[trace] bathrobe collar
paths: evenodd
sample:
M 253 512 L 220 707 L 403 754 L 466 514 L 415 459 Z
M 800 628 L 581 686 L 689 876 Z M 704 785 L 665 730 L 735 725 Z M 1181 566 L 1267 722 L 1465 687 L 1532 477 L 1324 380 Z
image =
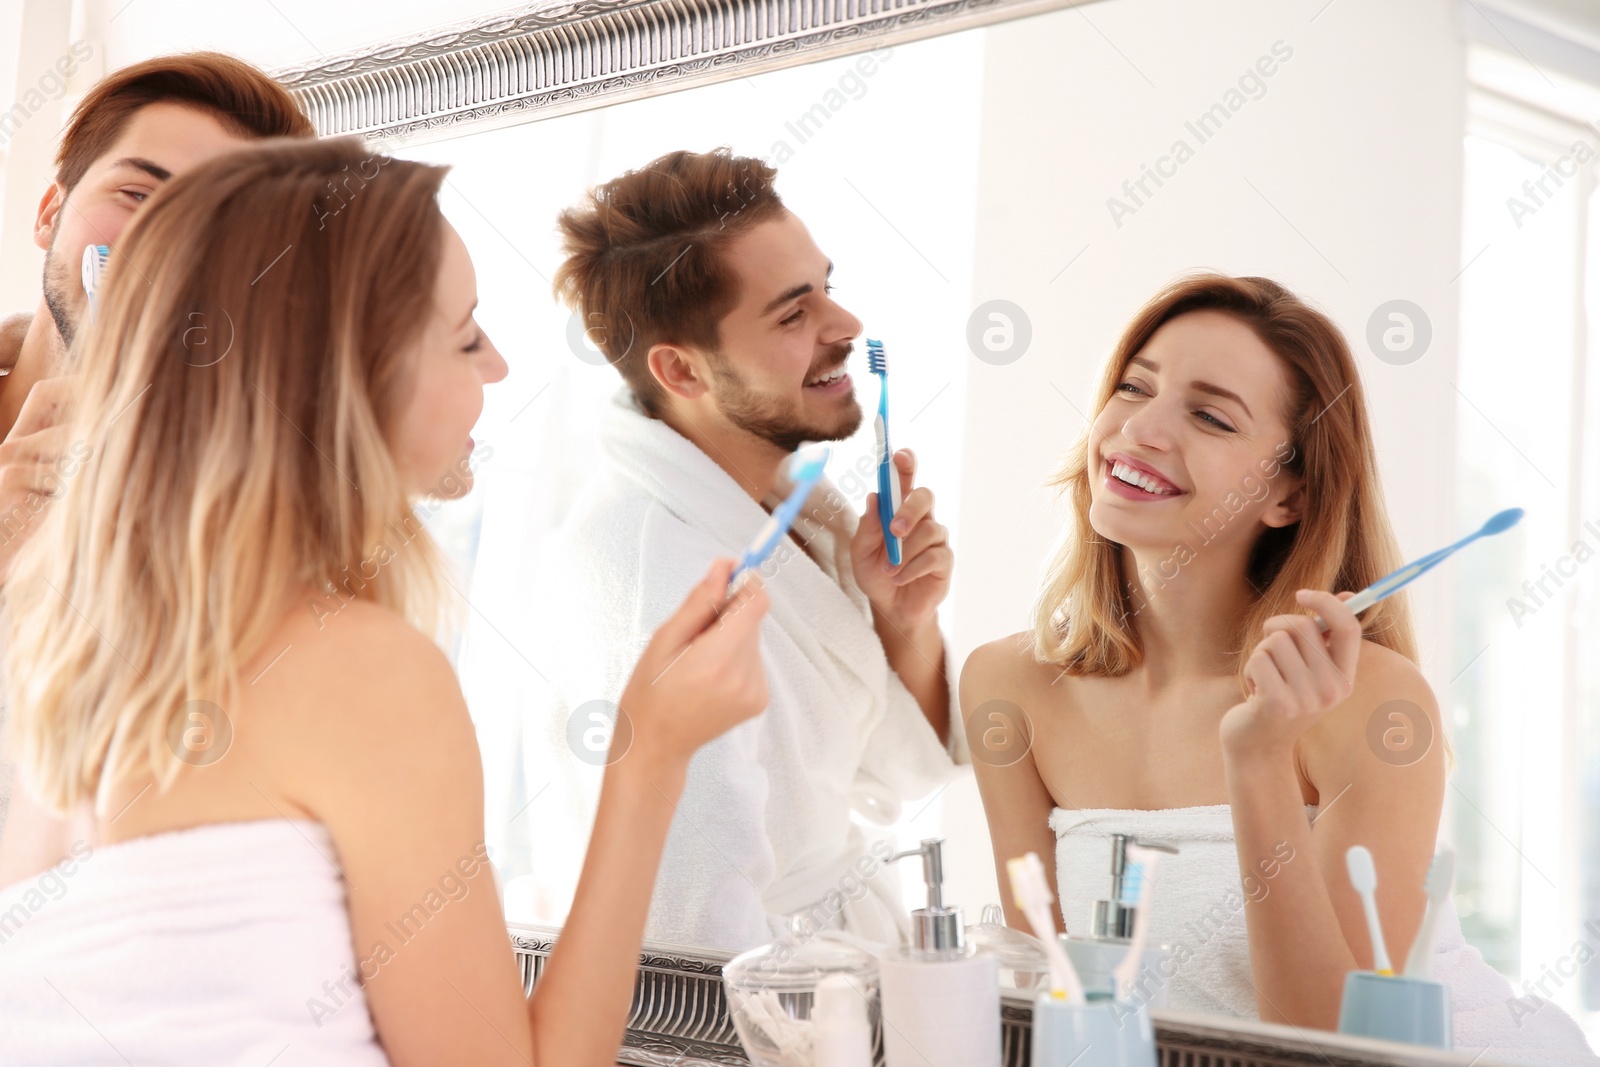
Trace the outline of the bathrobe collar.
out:
M 831 481 L 824 477 L 812 492 L 791 535 L 760 570 L 769 591 L 773 614 L 796 641 L 812 641 L 875 693 L 882 693 L 888 671 L 887 658 L 872 623 L 871 604 L 854 580 L 849 548 L 859 517 Z M 770 516 L 719 464 L 662 420 L 645 415 L 626 387 L 613 395 L 599 433 L 600 445 L 618 473 L 639 485 L 680 521 L 711 536 L 725 554 L 737 558 Z M 762 503 L 775 509 L 793 486 L 781 473 L 778 484 Z M 800 538 L 810 553 L 793 543 Z

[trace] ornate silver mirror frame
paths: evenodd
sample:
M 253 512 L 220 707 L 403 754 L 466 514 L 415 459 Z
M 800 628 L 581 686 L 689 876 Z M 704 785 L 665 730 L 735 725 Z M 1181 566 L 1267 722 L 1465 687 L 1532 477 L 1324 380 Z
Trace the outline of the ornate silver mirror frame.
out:
M 592 109 L 1083 4 L 1090 0 L 582 0 L 537 5 L 275 72 L 324 135 L 356 135 L 381 143 L 418 143 Z M 680 947 L 646 944 L 621 1062 L 652 1067 L 748 1064 L 734 1030 L 720 976 L 726 955 L 692 953 Z M 1163 1067 L 1284 1067 L 1303 1064 L 1337 1067 L 1466 1065 L 1467 1058 L 1277 1026 L 1156 1012 L 1155 1029 Z M 559 930 L 513 925 L 509 930 L 527 992 L 533 988 Z M 1019 998 L 1002 1004 L 1005 1067 L 1028 1063 L 1029 1003 Z
M 355 134 L 374 140 L 415 142 L 562 115 L 928 37 L 1080 4 L 1088 0 L 581 0 L 575 3 L 545 3 L 363 50 L 323 58 L 312 64 L 273 72 L 288 86 L 322 135 Z
M 732 956 L 646 942 L 640 957 L 640 973 L 619 1063 L 647 1067 L 743 1067 L 749 1063 L 733 1026 L 721 977 L 722 967 Z M 1157 1011 L 1152 1013 L 1161 1067 L 1492 1067 L 1489 1060 L 1276 1025 Z M 1028 1067 L 1032 1008 L 1028 999 L 1008 997 L 1002 1001 L 1003 1067 Z M 509 929 L 526 991 L 530 993 L 560 932 L 553 928 L 514 925 Z

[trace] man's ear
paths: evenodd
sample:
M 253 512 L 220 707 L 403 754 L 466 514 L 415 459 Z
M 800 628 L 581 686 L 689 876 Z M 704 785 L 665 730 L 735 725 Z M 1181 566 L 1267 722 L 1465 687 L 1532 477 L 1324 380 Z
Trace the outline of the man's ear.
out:
M 43 195 L 37 209 L 33 236 L 36 246 L 48 251 L 67 198 L 67 192 L 57 181 L 52 181 Z
M 667 343 L 659 343 L 652 346 L 647 354 L 647 366 L 659 385 L 670 395 L 689 400 L 698 399 L 708 390 L 708 373 L 703 357 L 691 349 Z
M 1290 490 L 1280 499 L 1272 503 L 1263 514 L 1262 520 L 1268 527 L 1287 527 L 1300 521 L 1302 516 L 1305 504 L 1305 488 L 1299 479 L 1284 472 L 1284 477 L 1290 479 Z

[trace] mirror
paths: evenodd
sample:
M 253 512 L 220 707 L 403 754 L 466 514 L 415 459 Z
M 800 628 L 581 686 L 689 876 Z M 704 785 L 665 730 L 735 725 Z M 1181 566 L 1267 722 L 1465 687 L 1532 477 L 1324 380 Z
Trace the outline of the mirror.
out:
M 834 265 L 835 297 L 893 350 L 894 440 L 915 450 L 958 560 L 941 619 L 951 677 L 974 648 L 1022 629 L 1069 512 L 1045 486 L 1088 423 L 1096 378 L 1123 329 L 1149 297 L 1194 268 L 1273 278 L 1327 314 L 1345 334 L 1361 372 L 1387 510 L 1405 560 L 1456 540 L 1505 505 L 1528 509 L 1520 530 L 1448 565 L 1408 590 L 1424 674 L 1438 702 L 1454 756 L 1439 834 L 1461 853 L 1455 901 L 1466 940 L 1509 980 L 1516 996 L 1484 1009 L 1517 1018 L 1549 999 L 1594 1032 L 1600 1009 L 1594 873 L 1600 863 L 1600 672 L 1592 655 L 1600 484 L 1592 432 L 1600 399 L 1584 317 L 1596 230 L 1592 224 L 1600 87 L 1599 25 L 1573 5 L 1237 3 L 1199 7 L 1143 0 L 1107 0 L 917 39 L 862 40 L 810 61 L 591 109 L 529 110 L 409 135 L 402 154 L 452 164 L 444 205 L 475 256 L 485 327 L 512 363 L 511 377 L 488 393 L 476 492 L 430 518 L 461 566 L 466 623 L 457 658 L 484 748 L 489 843 L 506 879 L 508 920 L 559 925 L 586 836 L 584 790 L 602 775 L 612 719 L 603 704 L 541 711 L 560 670 L 537 640 L 568 608 L 532 599 L 560 529 L 603 464 L 596 430 L 620 380 L 574 316 L 549 294 L 560 257 L 554 219 L 592 187 L 675 149 L 727 146 L 778 167 L 778 191 Z M 901 849 L 934 834 L 946 838 L 946 898 L 977 912 L 1001 896 L 978 792 L 968 772 L 861 833 Z M 1377 717 L 1371 755 L 1400 766 L 1443 742 L 1417 733 L 1425 721 Z M 872 447 L 870 426 L 835 446 L 829 475 L 839 482 Z M 910 907 L 921 904 L 921 875 L 903 864 L 887 873 Z M 1082 899 L 1110 891 L 1107 866 L 1083 871 Z M 875 401 L 858 346 L 851 369 L 864 407 Z M 1091 921 L 1082 911 L 1065 916 L 1075 933 Z

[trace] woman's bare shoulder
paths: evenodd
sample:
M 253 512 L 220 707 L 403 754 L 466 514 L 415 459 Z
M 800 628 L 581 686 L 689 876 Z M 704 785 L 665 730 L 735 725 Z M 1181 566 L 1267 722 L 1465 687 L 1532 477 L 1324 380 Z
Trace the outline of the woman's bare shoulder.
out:
M 1363 763 L 1374 754 L 1385 768 L 1410 768 L 1443 760 L 1443 728 L 1437 699 L 1418 665 L 1402 654 L 1371 639 L 1363 639 L 1351 694 L 1303 737 L 1300 750 L 1308 772 L 1314 778 L 1319 770 L 1345 775 L 1353 763 Z
M 1031 671 L 1039 666 L 1035 658 L 1032 632 L 1022 631 L 993 640 L 974 648 L 966 660 L 962 670 L 963 686 L 970 679 L 973 683 L 986 686 L 998 684 L 1023 682 Z
M 364 601 L 345 603 L 334 617 L 290 614 L 242 675 L 250 704 L 276 722 L 269 732 L 279 746 L 296 751 L 289 787 L 310 796 L 370 778 L 389 778 L 393 767 L 438 760 L 463 773 L 479 765 L 475 734 L 454 669 L 441 648 L 397 613 Z
M 1039 661 L 1036 655 L 1034 637 L 1032 631 L 1024 631 L 1000 638 L 979 646 L 969 654 L 961 673 L 960 692 L 963 705 L 969 709 L 993 699 L 1003 699 L 1019 702 L 1049 688 L 1058 699 L 1066 686 L 1055 684 L 1064 675 L 1059 666 Z
M 361 698 L 393 699 L 419 687 L 436 690 L 441 684 L 455 685 L 455 675 L 442 649 L 400 614 L 372 602 L 353 600 L 329 610 L 319 603 L 310 602 L 303 608 L 289 608 L 241 674 L 249 689 L 271 693 L 307 691 Z

